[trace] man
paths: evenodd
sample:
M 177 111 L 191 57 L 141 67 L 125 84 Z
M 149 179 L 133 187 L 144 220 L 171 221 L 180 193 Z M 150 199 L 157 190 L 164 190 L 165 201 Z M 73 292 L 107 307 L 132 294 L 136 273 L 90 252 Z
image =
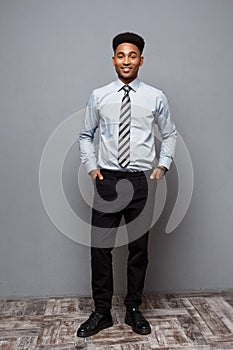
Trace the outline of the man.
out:
M 111 60 L 118 76 L 117 80 L 101 88 L 95 89 L 90 96 L 79 136 L 80 153 L 82 162 L 86 165 L 87 171 L 91 177 L 95 188 L 95 194 L 92 213 L 92 239 L 91 256 L 92 278 L 92 291 L 95 307 L 88 320 L 81 325 L 77 331 L 77 337 L 87 337 L 113 325 L 110 311 L 113 293 L 112 254 L 117 230 L 123 216 L 127 225 L 127 231 L 129 240 L 128 247 L 129 251 L 127 267 L 127 294 L 124 301 L 126 309 L 125 322 L 137 333 L 142 335 L 149 334 L 151 330 L 150 325 L 139 309 L 143 290 L 148 259 L 147 252 L 149 227 L 152 219 L 156 185 L 169 168 L 173 158 L 177 134 L 175 125 L 171 118 L 167 99 L 161 91 L 142 82 L 137 78 L 139 69 L 144 60 L 142 53 L 144 46 L 144 39 L 137 34 L 126 32 L 117 35 L 113 40 L 114 55 Z M 158 164 L 156 159 L 154 129 L 156 123 L 161 135 L 162 141 Z M 94 134 L 99 127 L 99 140 L 98 163 L 96 159 L 94 144 Z M 129 181 L 133 188 L 132 199 L 129 195 Z M 123 187 L 121 180 L 126 180 Z

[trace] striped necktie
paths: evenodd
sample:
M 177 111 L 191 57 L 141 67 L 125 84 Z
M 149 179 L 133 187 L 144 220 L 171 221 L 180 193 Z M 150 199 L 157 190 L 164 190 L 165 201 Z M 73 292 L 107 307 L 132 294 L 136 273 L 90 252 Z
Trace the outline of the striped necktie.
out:
M 123 168 L 127 167 L 127 166 L 130 162 L 130 131 L 131 109 L 131 103 L 129 95 L 129 92 L 131 88 L 127 85 L 123 85 L 123 89 L 125 93 L 122 100 L 120 113 L 119 126 L 119 133 L 118 154 L 118 159 L 119 165 Z

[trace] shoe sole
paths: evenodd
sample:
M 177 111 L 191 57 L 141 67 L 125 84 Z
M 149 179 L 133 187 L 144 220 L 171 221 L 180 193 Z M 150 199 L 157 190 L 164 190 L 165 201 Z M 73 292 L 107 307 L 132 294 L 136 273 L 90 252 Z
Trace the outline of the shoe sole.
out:
M 81 332 L 77 333 L 76 331 L 76 337 L 79 338 L 84 338 L 92 336 L 107 328 L 109 328 L 113 326 L 113 322 L 109 322 L 109 323 L 104 324 L 100 327 L 97 329 L 92 331 L 87 334 L 85 332 Z
M 135 329 L 130 321 L 129 322 L 127 318 L 125 318 L 125 323 L 130 326 L 135 333 L 142 335 L 147 335 L 151 333 L 151 329 L 143 331 L 139 331 Z

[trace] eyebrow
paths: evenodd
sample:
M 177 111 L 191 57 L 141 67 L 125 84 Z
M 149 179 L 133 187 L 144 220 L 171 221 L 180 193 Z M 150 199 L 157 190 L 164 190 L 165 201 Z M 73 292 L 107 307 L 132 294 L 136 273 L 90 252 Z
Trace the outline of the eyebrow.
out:
M 133 51 L 130 51 L 129 54 L 133 54 L 132 53 L 137 55 L 137 52 Z M 123 52 L 118 52 L 117 55 L 120 54 L 126 54 Z

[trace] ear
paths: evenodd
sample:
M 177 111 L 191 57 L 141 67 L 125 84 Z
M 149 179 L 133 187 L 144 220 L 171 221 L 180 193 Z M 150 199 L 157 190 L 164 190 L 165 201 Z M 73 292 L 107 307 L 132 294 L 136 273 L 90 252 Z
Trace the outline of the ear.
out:
M 112 56 L 112 65 L 115 66 L 115 56 Z
M 140 58 L 140 64 L 138 65 L 142 66 L 144 62 L 144 57 L 142 55 Z

